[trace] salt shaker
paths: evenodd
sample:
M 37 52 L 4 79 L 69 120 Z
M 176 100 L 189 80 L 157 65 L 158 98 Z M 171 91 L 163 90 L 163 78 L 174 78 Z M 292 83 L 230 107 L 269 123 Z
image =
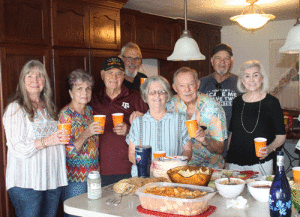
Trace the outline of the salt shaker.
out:
M 88 189 L 88 198 L 91 199 L 97 199 L 101 198 L 102 194 L 101 184 L 101 180 L 100 175 L 98 171 L 91 171 L 88 175 L 88 181 L 87 179 Z

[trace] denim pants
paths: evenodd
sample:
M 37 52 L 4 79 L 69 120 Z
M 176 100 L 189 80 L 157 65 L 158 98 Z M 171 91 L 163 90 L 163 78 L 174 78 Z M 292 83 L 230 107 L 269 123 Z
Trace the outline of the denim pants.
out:
M 43 191 L 38 191 L 31 189 L 27 188 L 13 187 L 8 190 L 9 196 L 14 206 L 16 215 L 19 217 L 56 217 L 60 197 L 62 188 L 60 187 L 56 189 L 47 190 Z
M 63 201 L 63 202 L 68 199 L 82 194 L 85 193 L 87 193 L 87 182 L 70 182 L 69 180 L 68 185 L 69 186 L 64 186 L 62 192 L 61 196 Z M 66 217 L 73 217 L 73 215 L 70 215 L 66 213 L 63 215 Z

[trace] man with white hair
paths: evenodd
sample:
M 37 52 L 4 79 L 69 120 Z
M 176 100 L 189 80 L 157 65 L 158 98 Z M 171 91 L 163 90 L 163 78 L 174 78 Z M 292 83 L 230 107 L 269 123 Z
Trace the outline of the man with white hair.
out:
M 232 110 L 232 102 L 234 98 L 240 94 L 237 88 L 237 82 L 238 76 L 231 73 L 231 69 L 233 64 L 233 55 L 231 47 L 228 45 L 223 43 L 215 46 L 213 52 L 213 56 L 211 59 L 211 63 L 213 67 L 215 72 L 199 80 L 201 81 L 200 85 L 199 92 L 203 93 L 213 98 L 222 106 L 224 110 L 226 115 L 227 129 L 228 129 L 231 118 Z M 223 154 L 224 158 L 226 156 L 227 146 L 227 139 L 225 142 L 225 150 Z
M 128 42 L 121 50 L 121 54 L 119 57 L 124 61 L 125 67 L 125 78 L 123 82 L 124 86 L 130 89 L 134 89 L 138 91 L 140 91 L 140 87 L 141 81 L 140 83 L 141 78 L 147 78 L 147 76 L 143 73 L 138 72 L 138 71 L 142 64 L 142 56 L 141 51 L 138 45 L 132 42 Z

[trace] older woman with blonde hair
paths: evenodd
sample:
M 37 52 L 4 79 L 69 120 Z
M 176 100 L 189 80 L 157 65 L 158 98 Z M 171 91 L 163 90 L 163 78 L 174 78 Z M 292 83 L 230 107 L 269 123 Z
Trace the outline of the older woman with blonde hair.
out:
M 26 63 L 22 69 L 17 87 L 16 93 L 8 105 L 4 114 L 3 121 L 6 135 L 8 151 L 7 156 L 6 181 L 6 186 L 10 198 L 15 208 L 15 212 L 17 216 L 29 216 L 33 217 L 46 216 L 56 216 L 61 191 L 61 187 L 67 185 L 65 150 L 64 141 L 69 139 L 69 136 L 64 134 L 64 130 L 57 130 L 58 123 L 56 109 L 51 99 L 52 93 L 48 76 L 44 66 L 40 61 L 32 60 Z
M 151 76 L 141 86 L 141 94 L 142 98 L 149 106 L 148 112 L 143 116 L 135 118 L 131 126 L 129 134 L 127 136 L 126 140 L 129 145 L 129 152 L 128 156 L 130 161 L 135 165 L 136 164 L 135 155 L 135 148 L 140 143 L 143 145 L 152 147 L 152 152 L 161 151 L 165 151 L 167 156 L 171 156 L 182 155 L 187 156 L 189 161 L 192 155 L 192 143 L 188 134 L 185 123 L 186 119 L 185 115 L 174 112 L 168 112 L 165 106 L 166 102 L 170 100 L 172 96 L 170 86 L 167 80 L 160 76 Z M 137 176 L 137 170 L 136 166 L 133 166 L 132 171 L 132 176 Z
M 240 92 L 244 93 L 244 94 L 235 98 L 232 107 L 232 116 L 229 129 L 230 133 L 229 141 L 230 143 L 226 162 L 228 163 L 229 169 L 236 170 L 252 170 L 260 172 L 260 176 L 265 171 L 267 175 L 272 174 L 273 166 L 273 160 L 276 155 L 276 150 L 282 146 L 286 138 L 283 113 L 278 99 L 267 93 L 269 85 L 267 76 L 261 63 L 256 60 L 250 60 L 243 64 L 239 71 L 239 76 L 237 86 Z M 258 137 L 263 137 L 267 139 L 267 146 L 260 149 L 261 158 L 257 157 L 255 151 L 254 139 Z M 258 165 L 261 163 L 262 167 Z

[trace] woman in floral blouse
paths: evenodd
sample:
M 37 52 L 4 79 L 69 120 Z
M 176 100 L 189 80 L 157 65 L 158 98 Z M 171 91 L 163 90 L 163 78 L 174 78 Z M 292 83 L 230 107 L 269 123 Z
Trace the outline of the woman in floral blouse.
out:
M 69 93 L 72 101 L 62 109 L 59 115 L 59 119 L 60 123 L 72 123 L 71 132 L 71 138 L 69 143 L 66 147 L 66 157 L 67 167 L 68 185 L 63 189 L 62 198 L 64 201 L 70 198 L 87 192 L 87 176 L 90 171 L 99 170 L 99 153 L 98 148 L 99 144 L 98 135 L 101 128 L 97 123 L 93 121 L 93 112 L 91 107 L 87 105 L 91 99 L 93 80 L 91 75 L 80 69 L 78 69 L 70 73 L 68 80 L 69 86 Z

